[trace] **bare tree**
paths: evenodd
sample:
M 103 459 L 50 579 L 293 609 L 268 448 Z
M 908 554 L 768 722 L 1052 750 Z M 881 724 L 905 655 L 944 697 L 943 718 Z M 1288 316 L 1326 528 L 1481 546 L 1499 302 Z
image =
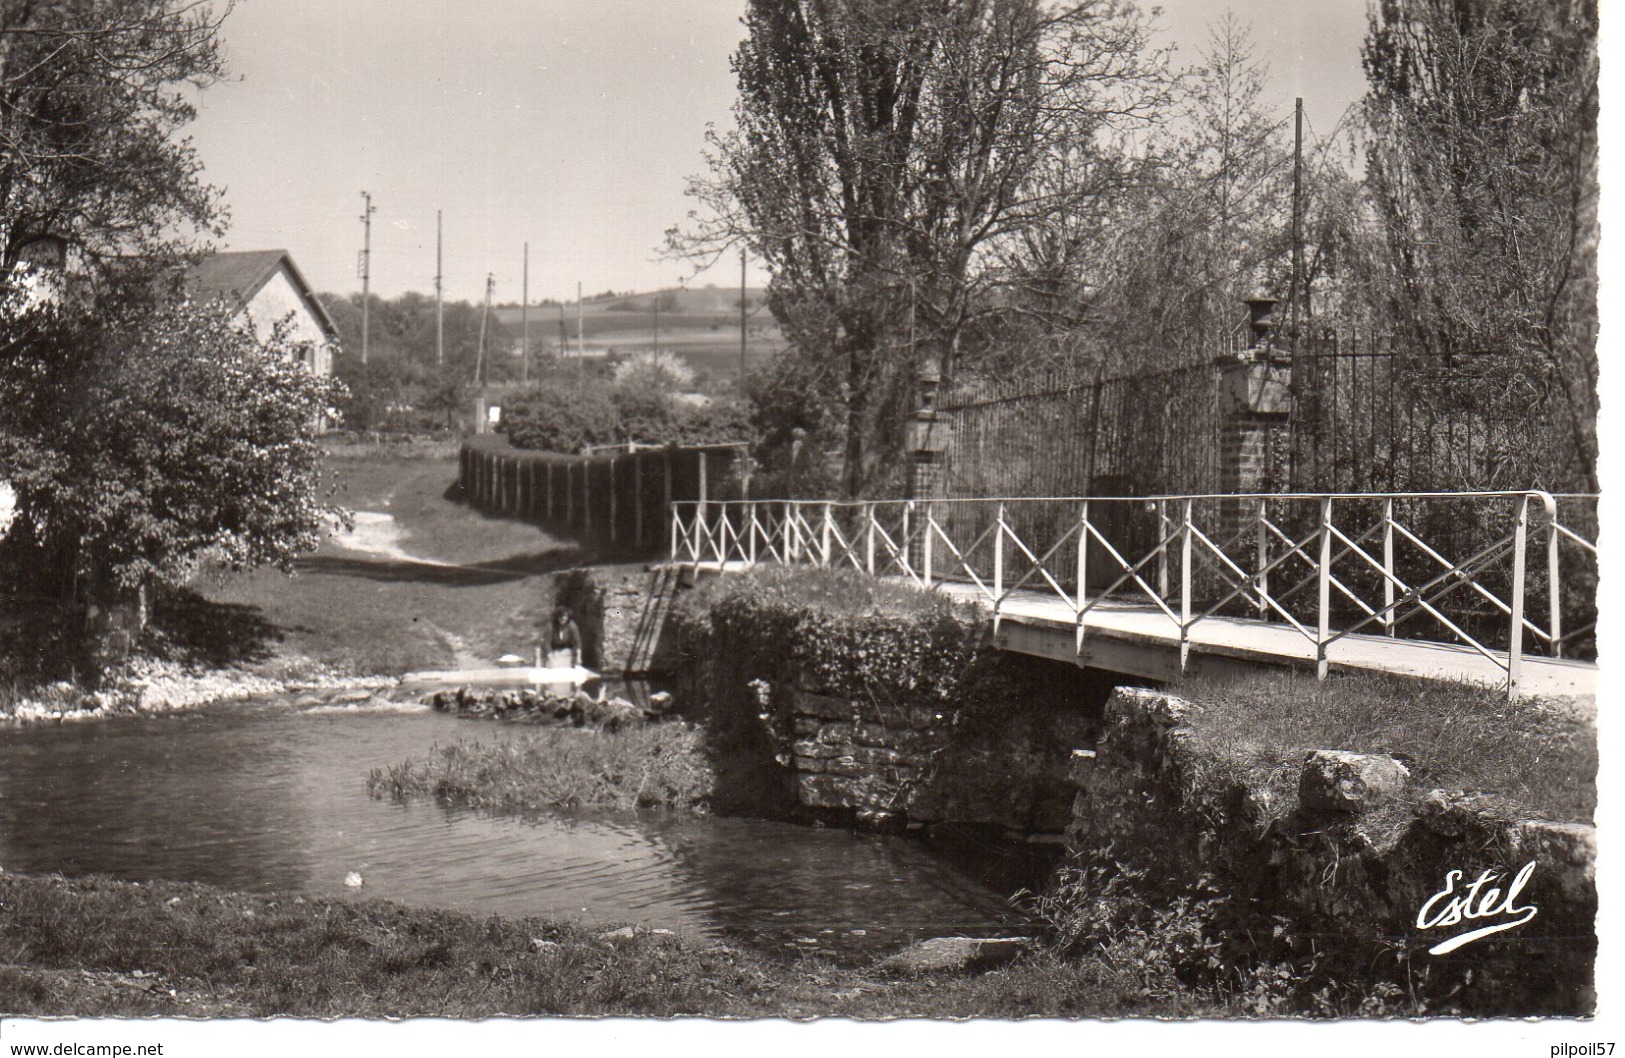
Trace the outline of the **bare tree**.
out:
M 1596 486 L 1597 7 L 1594 0 L 1452 2 L 1448 0 L 1383 0 L 1373 11 L 1363 56 L 1370 84 L 1368 183 L 1383 242 L 1377 295 L 1416 355 L 1445 367 L 1473 359 L 1456 399 L 1482 408 L 1492 401 L 1555 417 L 1564 439 L 1536 460 L 1550 480 L 1522 484 Z
M 1020 0 L 753 0 L 745 17 L 750 34 L 733 60 L 740 84 L 736 131 L 713 137 L 712 173 L 691 188 L 702 204 L 692 229 L 672 236 L 678 252 L 705 254 L 742 240 L 773 270 L 769 304 L 800 356 L 813 360 L 844 413 L 843 480 L 849 494 L 862 494 L 882 475 L 919 367 L 931 359 L 951 378 L 964 331 L 987 306 L 982 293 L 993 278 L 994 247 L 1043 219 L 1076 208 L 1083 198 L 1076 188 L 1032 179 L 1048 153 L 1067 140 L 1086 141 L 1151 116 L 1162 95 L 1157 62 L 1148 51 L 1145 22 L 1127 0 L 1087 0 L 1062 4 Z

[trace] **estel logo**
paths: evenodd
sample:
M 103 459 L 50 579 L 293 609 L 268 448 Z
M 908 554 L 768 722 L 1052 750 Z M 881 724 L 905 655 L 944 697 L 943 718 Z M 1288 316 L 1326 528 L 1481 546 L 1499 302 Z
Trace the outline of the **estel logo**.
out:
M 1537 862 L 1531 861 L 1518 872 L 1504 893 L 1490 884 L 1504 876 L 1499 869 L 1487 869 L 1471 884 L 1458 892 L 1457 887 L 1465 873 L 1456 869 L 1449 871 L 1443 888 L 1424 903 L 1417 917 L 1417 928 L 1423 930 L 1456 926 L 1464 921 L 1515 916 L 1461 933 L 1430 948 L 1429 954 L 1443 955 L 1481 938 L 1524 924 L 1535 916 L 1537 909 L 1534 905 L 1519 907 L 1514 904 L 1534 871 Z

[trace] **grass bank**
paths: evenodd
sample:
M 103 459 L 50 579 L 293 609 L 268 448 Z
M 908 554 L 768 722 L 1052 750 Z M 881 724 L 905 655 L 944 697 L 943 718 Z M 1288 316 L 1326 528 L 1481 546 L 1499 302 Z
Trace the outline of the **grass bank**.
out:
M 506 810 L 659 808 L 691 811 L 705 806 L 714 789 L 715 775 L 702 750 L 702 731 L 683 722 L 672 722 L 612 731 L 590 728 L 543 728 L 522 738 L 492 744 L 464 738 L 449 746 L 432 748 L 426 756 L 371 772 L 367 787 L 374 796 L 398 798 L 429 796 L 451 804 Z
M 0 1012 L 24 1016 L 371 1017 L 537 1015 L 787 1017 L 1196 1017 L 1236 1013 L 1129 959 L 1063 960 L 1041 952 L 987 973 L 895 977 L 875 968 L 839 968 L 811 959 L 785 965 L 724 945 L 638 931 L 618 937 L 540 918 L 507 919 L 411 909 L 380 901 L 311 900 L 235 893 L 198 885 L 7 876 L 0 884 Z
M 1333 678 L 1320 683 L 1308 674 L 1278 670 L 1262 670 L 1242 676 L 1190 680 L 1169 689 L 1204 706 L 1190 725 L 1209 758 L 1230 761 L 1250 786 L 1271 789 L 1278 803 L 1291 803 L 1304 753 L 1315 748 L 1393 755 L 1408 767 L 1416 786 L 1495 793 L 1546 819 L 1590 823 L 1596 806 L 1598 755 L 1596 730 L 1590 712 L 1566 702 L 1507 701 L 1501 692 L 1464 685 L 1373 674 Z

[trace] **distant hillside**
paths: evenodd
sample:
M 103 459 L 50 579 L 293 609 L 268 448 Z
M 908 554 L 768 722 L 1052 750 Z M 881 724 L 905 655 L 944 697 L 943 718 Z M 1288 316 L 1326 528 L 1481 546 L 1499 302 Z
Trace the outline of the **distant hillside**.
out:
M 718 380 L 737 376 L 739 351 L 739 289 L 709 286 L 624 294 L 585 301 L 580 308 L 580 334 L 588 348 L 625 354 L 655 347 L 656 304 L 658 298 L 659 346 L 685 357 L 699 374 Z M 765 307 L 765 289 L 746 288 L 747 364 L 753 368 L 784 346 L 784 339 Z M 557 348 L 562 334 L 570 346 L 576 344 L 578 328 L 577 305 L 530 307 L 529 326 L 533 347 L 543 352 Z M 516 339 L 520 333 L 524 314 L 518 305 L 493 306 L 492 313 Z

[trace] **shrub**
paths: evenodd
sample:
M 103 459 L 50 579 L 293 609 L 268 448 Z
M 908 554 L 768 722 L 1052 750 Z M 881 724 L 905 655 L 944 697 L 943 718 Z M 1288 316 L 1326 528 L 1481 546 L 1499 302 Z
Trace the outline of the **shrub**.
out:
M 502 428 L 515 447 L 574 454 L 587 446 L 614 443 L 620 440 L 617 429 L 618 412 L 601 383 L 587 379 L 580 386 L 549 379 L 509 400 L 503 407 Z

